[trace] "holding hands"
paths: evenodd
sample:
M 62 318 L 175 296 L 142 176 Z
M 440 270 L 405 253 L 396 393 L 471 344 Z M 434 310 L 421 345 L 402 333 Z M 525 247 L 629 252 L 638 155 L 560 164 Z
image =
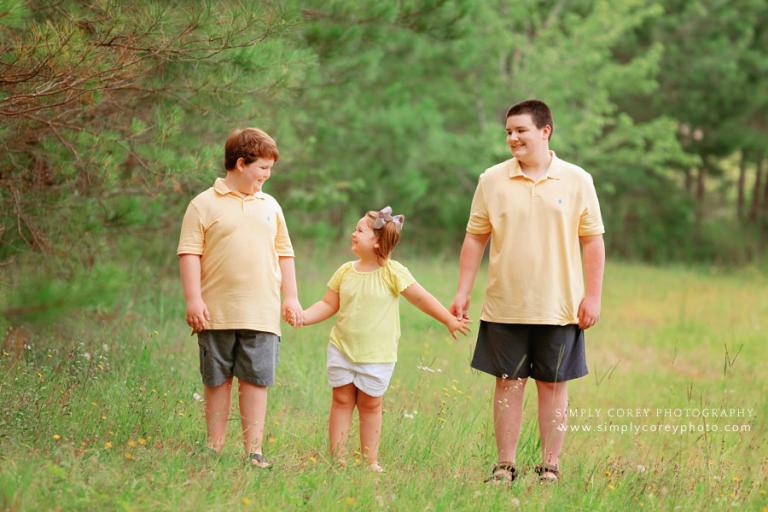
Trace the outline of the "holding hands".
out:
M 454 340 L 458 339 L 456 333 L 457 331 L 464 335 L 464 336 L 468 335 L 470 331 L 469 326 L 470 322 L 468 318 L 463 318 L 459 319 L 451 317 L 447 319 L 446 326 L 448 329 L 450 334 Z
M 303 323 L 303 310 L 298 300 L 298 299 L 293 298 L 291 299 L 286 299 L 283 304 L 282 313 L 284 320 L 294 327 L 300 327 Z

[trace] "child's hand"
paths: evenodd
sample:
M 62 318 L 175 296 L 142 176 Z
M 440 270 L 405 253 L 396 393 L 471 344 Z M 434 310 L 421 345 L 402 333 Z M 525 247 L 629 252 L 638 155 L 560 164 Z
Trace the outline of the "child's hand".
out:
M 456 333 L 457 331 L 461 333 L 465 336 L 469 334 L 470 330 L 468 325 L 470 322 L 468 318 L 463 318 L 459 319 L 452 317 L 447 324 L 446 324 L 451 336 L 455 341 L 457 338 Z
M 286 311 L 287 316 L 286 320 L 293 328 L 298 328 L 303 326 L 303 316 L 297 314 L 293 311 Z
M 286 299 L 283 306 L 283 317 L 290 325 L 297 328 L 303 326 L 303 309 L 297 299 Z
M 193 333 L 197 333 L 203 331 L 205 328 L 205 322 L 210 320 L 210 314 L 202 298 L 198 298 L 187 302 L 186 309 L 186 321 L 193 330 Z

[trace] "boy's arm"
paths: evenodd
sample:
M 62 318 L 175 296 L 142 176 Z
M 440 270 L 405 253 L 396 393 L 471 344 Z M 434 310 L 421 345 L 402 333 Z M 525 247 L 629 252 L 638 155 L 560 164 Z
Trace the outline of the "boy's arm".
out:
M 465 318 L 460 319 L 456 317 L 449 311 L 433 296 L 420 285 L 416 282 L 403 290 L 402 295 L 412 304 L 427 314 L 446 325 L 452 337 L 456 339 L 456 330 L 465 335 L 469 332 L 468 324 L 469 320 Z
M 322 299 L 303 311 L 303 325 L 309 325 L 321 322 L 334 315 L 339 310 L 339 295 L 332 290 L 328 289 Z
M 180 273 L 184 295 L 186 303 L 186 320 L 194 332 L 199 332 L 205 329 L 205 322 L 210 320 L 210 314 L 202 298 L 201 291 L 201 257 L 196 254 L 181 254 L 179 257 L 180 269 Z
M 584 236 L 580 237 L 582 249 L 583 268 L 585 277 L 585 296 L 580 303 L 578 311 L 579 326 L 583 329 L 587 329 L 595 325 L 599 319 L 601 307 L 601 295 L 605 261 L 605 248 L 602 234 L 593 236 Z
M 487 244 L 490 237 L 490 233 L 484 234 L 479 234 L 466 233 L 460 254 L 460 260 L 459 264 L 460 270 L 456 295 L 450 307 L 450 312 L 455 315 L 457 319 L 469 319 L 468 315 L 471 290 Z
M 282 256 L 278 258 L 281 272 L 281 291 L 283 298 L 282 314 L 285 320 L 295 326 L 300 326 L 301 322 L 302 308 L 298 299 L 298 294 L 294 261 L 293 257 Z

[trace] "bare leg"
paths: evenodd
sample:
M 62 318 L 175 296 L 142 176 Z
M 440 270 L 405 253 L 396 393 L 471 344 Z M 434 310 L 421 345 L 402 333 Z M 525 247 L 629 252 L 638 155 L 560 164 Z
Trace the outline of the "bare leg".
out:
M 383 397 L 373 397 L 358 389 L 357 398 L 357 404 L 360 421 L 361 452 L 366 458 L 369 465 L 373 470 L 378 471 L 382 470 L 378 463 L 378 452 L 382 427 L 382 413 Z
M 568 399 L 567 388 L 567 382 L 548 382 L 536 381 L 538 394 L 538 407 L 539 427 L 542 443 L 542 463 L 549 465 L 557 465 L 565 437 L 565 426 L 567 422 L 566 411 Z
M 262 442 L 266 415 L 268 387 L 256 385 L 239 379 L 239 403 L 243 436 L 244 447 L 246 455 L 253 453 L 262 453 Z
M 345 447 L 357 398 L 357 389 L 352 383 L 339 387 L 333 388 L 332 403 L 329 418 L 329 427 L 330 449 L 332 457 L 343 463 L 346 453 Z
M 498 456 L 498 462 L 503 463 L 515 463 L 516 451 L 521 429 L 524 392 L 527 379 L 505 379 L 497 378 L 494 396 L 494 422 Z
M 225 441 L 229 412 L 231 404 L 231 395 L 232 379 L 230 378 L 224 384 L 214 387 L 204 386 L 205 411 L 208 441 L 207 439 L 207 446 L 217 452 L 221 451 Z

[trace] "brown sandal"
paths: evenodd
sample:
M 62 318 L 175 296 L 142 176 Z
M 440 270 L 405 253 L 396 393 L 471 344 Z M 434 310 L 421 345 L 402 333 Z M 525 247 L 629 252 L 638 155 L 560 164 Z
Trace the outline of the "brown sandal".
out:
M 494 465 L 493 467 L 491 476 L 486 479 L 484 483 L 495 483 L 497 484 L 502 483 L 508 485 L 512 483 L 517 478 L 517 471 L 515 466 L 513 463 L 501 462 Z
M 558 465 L 539 464 L 534 467 L 534 472 L 539 475 L 540 482 L 557 482 L 559 479 L 560 473 Z M 546 476 L 548 475 L 554 475 L 552 476 Z
M 272 465 L 264 456 L 263 454 L 259 453 L 250 453 L 248 456 L 248 460 L 251 466 L 263 469 L 271 469 Z

